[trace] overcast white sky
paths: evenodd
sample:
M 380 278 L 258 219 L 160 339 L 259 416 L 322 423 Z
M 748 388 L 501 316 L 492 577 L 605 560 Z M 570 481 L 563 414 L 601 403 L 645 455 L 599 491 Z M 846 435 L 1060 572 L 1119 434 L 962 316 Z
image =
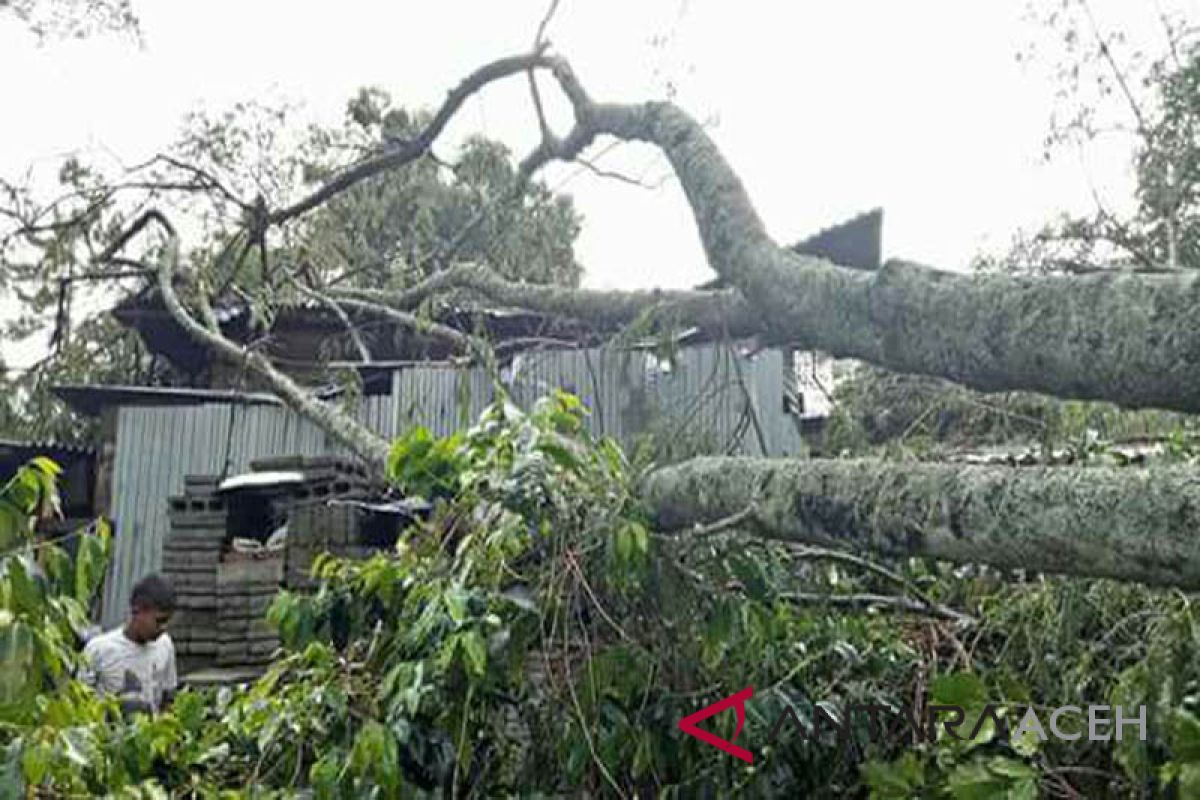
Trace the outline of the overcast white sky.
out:
M 712 134 L 740 174 L 773 235 L 787 242 L 876 205 L 885 208 L 885 256 L 912 259 L 947 269 L 962 269 L 980 249 L 1002 249 L 1017 228 L 1034 225 L 1057 210 L 1090 208 L 1089 178 L 1117 200 L 1126 168 L 1119 150 L 1093 155 L 1086 168 L 1068 156 L 1049 168 L 1038 164 L 1053 98 L 1045 70 L 1023 68 L 1014 57 L 1036 34 L 1020 2 L 845 0 L 833 3 L 648 0 L 563 1 L 548 34 L 598 99 L 635 100 L 662 96 L 667 79 L 678 85 L 677 101 L 699 118 L 715 118 Z M 405 3 L 346 0 L 336 3 L 210 0 L 203 3 L 135 3 L 145 32 L 145 48 L 110 37 L 40 46 L 12 20 L 0 18 L 0 168 L 6 176 L 74 149 L 110 150 L 129 163 L 151 156 L 173 138 L 185 111 L 271 95 L 302 100 L 314 116 L 334 121 L 357 86 L 380 84 L 406 105 L 436 105 L 458 79 L 485 60 L 527 49 L 547 1 Z M 652 192 L 558 167 L 546 176 L 573 194 L 586 222 L 578 247 L 588 285 L 610 287 L 690 286 L 709 277 L 688 208 L 674 182 Z M 476 130 L 501 139 L 523 154 L 537 134 L 524 82 L 516 79 L 473 100 L 449 133 L 456 138 Z M 1152 39 L 1157 31 L 1152 3 L 1093 0 L 1101 21 Z M 658 177 L 665 167 L 653 151 L 624 145 L 601 160 L 601 166 Z M 12 363 L 28 361 L 37 348 L 4 349 Z

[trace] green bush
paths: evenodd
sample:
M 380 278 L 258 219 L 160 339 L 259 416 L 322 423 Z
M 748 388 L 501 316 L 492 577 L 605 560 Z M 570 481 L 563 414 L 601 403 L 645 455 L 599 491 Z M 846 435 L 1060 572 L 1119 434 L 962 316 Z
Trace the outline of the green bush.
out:
M 244 691 L 182 691 L 168 714 L 127 718 L 70 677 L 77 655 L 72 643 L 102 565 L 107 533 L 89 534 L 75 561 L 33 541 L 31 520 L 53 508 L 54 467 L 38 461 L 9 482 L 0 501 L 5 550 L 0 612 L 4 705 L 0 724 L 0 796 L 283 797 L 303 791 L 320 798 L 453 796 L 872 797 L 1034 797 L 1047 792 L 1089 797 L 1187 796 L 1200 774 L 1200 722 L 1193 716 L 1197 682 L 1197 628 L 1186 596 L 1099 581 L 1026 579 L 912 560 L 878 564 L 764 541 L 736 528 L 702 536 L 653 531 L 634 491 L 636 476 L 615 443 L 588 438 L 577 398 L 557 393 L 526 413 L 501 400 L 461 435 L 439 440 L 418 429 L 395 443 L 388 469 L 393 484 L 434 503 L 430 518 L 405 530 L 393 551 L 359 562 L 323 557 L 313 566 L 320 586 L 313 594 L 281 593 L 269 613 L 286 647 L 263 678 Z M 816 704 L 835 709 L 868 702 L 897 710 L 919 701 L 959 703 L 976 714 L 983 705 L 1118 703 L 1151 707 L 1148 743 L 1005 741 L 991 725 L 970 743 L 946 738 L 913 745 L 898 737 L 871 736 L 856 722 L 846 743 L 807 739 L 775 724 L 787 711 L 811 725 Z M 748 685 L 755 689 L 738 742 L 756 753 L 749 765 L 678 731 L 678 720 Z M 897 592 L 931 614 L 899 614 L 877 599 L 857 611 L 823 601 Z M 734 735 L 734 715 L 726 713 L 705 724 L 725 739 Z M 21 566 L 33 552 L 46 577 L 35 579 Z M 946 619 L 933 611 L 952 606 L 976 621 Z

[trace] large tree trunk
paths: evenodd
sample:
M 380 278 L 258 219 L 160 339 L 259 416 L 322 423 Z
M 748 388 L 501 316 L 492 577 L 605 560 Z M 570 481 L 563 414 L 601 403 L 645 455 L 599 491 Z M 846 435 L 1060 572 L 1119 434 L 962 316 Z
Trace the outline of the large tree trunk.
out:
M 1196 274 L 1105 274 L 1071 277 L 1022 277 L 1006 275 L 960 275 L 893 261 L 874 273 L 845 268 L 780 247 L 768 236 L 735 172 L 699 124 L 671 104 L 652 103 L 638 106 L 597 106 L 590 118 L 597 130 L 623 138 L 653 142 L 665 151 L 688 197 L 711 266 L 740 291 L 758 312 L 770 339 L 864 360 L 895 371 L 936 375 L 980 390 L 1032 390 L 1067 398 L 1106 400 L 1127 406 L 1200 412 L 1200 277 Z
M 954 562 L 976 562 L 1004 568 L 1111 578 L 1199 589 L 1200 577 L 1200 474 L 1190 468 L 994 467 L 852 460 L 778 460 L 739 458 L 699 458 L 652 473 L 642 492 L 661 529 L 674 530 L 710 524 L 737 515 L 752 504 L 755 511 L 744 524 L 747 533 L 795 542 L 843 546 L 895 555 L 927 556 Z
M 583 293 L 507 284 L 473 268 L 435 277 L 423 289 L 392 298 L 397 306 L 420 301 L 426 291 L 464 287 L 504 302 L 620 322 L 636 317 L 646 306 L 666 305 L 708 327 L 758 328 L 774 340 L 859 358 L 896 370 L 936 375 L 984 390 L 1028 389 L 1068 398 L 1109 400 L 1126 405 L 1200 411 L 1200 283 L 1197 275 L 1132 275 L 1061 278 L 956 275 L 895 262 L 871 274 L 796 254 L 771 241 L 737 176 L 699 124 L 672 104 L 611 105 L 592 102 L 564 61 L 538 54 L 480 70 L 451 96 L 436 119 L 441 125 L 476 85 L 523 68 L 551 68 L 575 110 L 576 126 L 565 139 L 548 136 L 520 168 L 524 176 L 552 158 L 573 158 L 599 134 L 651 142 L 667 153 L 689 201 L 711 266 L 742 295 L 692 293 Z M 661 527 L 678 528 L 725 518 L 755 503 L 754 528 L 759 535 L 1014 568 L 1109 577 L 1200 589 L 1200 479 L 1191 470 L 1015 469 L 851 461 L 772 461 L 745 459 L 699 459 L 653 473 L 643 490 Z M 335 408 L 315 401 L 262 358 L 224 340 L 202 303 L 206 326 L 191 319 L 172 291 L 172 264 L 164 264 L 159 281 L 171 312 L 194 338 L 259 372 L 288 404 L 373 463 L 382 462 L 387 444 Z M 303 202 L 270 218 L 287 220 L 371 174 L 369 164 L 341 176 Z M 440 128 L 427 135 L 379 163 L 391 167 L 417 156 Z

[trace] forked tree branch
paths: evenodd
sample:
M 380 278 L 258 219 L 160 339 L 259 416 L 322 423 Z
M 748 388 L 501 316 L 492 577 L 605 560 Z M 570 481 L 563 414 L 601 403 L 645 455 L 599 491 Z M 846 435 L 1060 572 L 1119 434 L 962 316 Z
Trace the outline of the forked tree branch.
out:
M 647 317 L 699 328 L 717 336 L 725 332 L 736 338 L 753 335 L 761 331 L 761 320 L 736 290 L 701 291 L 697 290 L 588 290 L 550 285 L 517 283 L 505 280 L 483 265 L 462 263 L 433 275 L 407 290 L 395 291 L 360 289 L 338 289 L 329 291 L 332 297 L 357 299 L 410 311 L 432 298 L 456 292 L 499 305 L 587 322 L 602 330 L 616 330 Z
M 373 176 L 416 160 L 425 154 L 466 100 L 490 83 L 531 69 L 547 67 L 551 60 L 543 54 L 536 52 L 502 59 L 490 63 L 476 70 L 451 91 L 429 124 L 413 138 L 400 144 L 381 155 L 364 161 L 353 167 L 340 173 L 309 195 L 292 205 L 270 213 L 268 220 L 271 225 L 277 225 L 297 217 L 317 207 L 336 195 Z

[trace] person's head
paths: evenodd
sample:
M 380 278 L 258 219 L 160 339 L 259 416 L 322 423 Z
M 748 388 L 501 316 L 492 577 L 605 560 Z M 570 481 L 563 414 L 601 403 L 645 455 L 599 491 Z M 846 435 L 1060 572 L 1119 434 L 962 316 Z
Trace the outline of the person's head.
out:
M 141 643 L 153 641 L 160 637 L 165 630 L 175 607 L 175 592 L 170 582 L 160 574 L 154 573 L 143 578 L 133 588 L 130 600 L 130 618 L 126 628 L 126 634 L 135 641 Z

